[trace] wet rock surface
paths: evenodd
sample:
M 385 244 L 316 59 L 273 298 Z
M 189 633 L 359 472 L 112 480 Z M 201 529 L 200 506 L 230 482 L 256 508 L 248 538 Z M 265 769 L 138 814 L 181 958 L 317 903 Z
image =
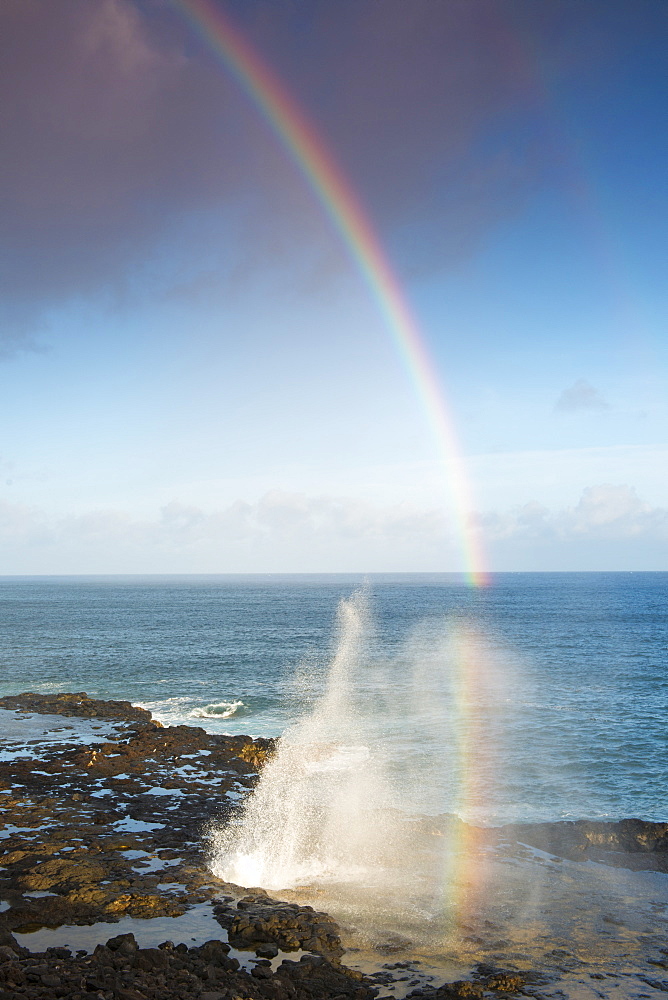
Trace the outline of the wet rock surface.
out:
M 668 873 L 668 823 L 659 823 L 632 818 L 615 822 L 579 821 L 506 825 L 494 831 L 492 835 L 496 840 L 524 843 L 553 855 L 575 861 L 597 861 L 611 866 L 628 868 L 632 870 L 650 870 Z
M 317 911 L 310 907 L 286 902 L 277 902 L 267 897 L 247 896 L 238 901 L 236 911 L 223 904 L 217 904 L 214 909 L 217 919 L 228 932 L 228 941 L 238 949 L 256 948 L 268 944 L 272 944 L 284 951 L 296 950 L 313 951 L 335 962 L 339 961 L 343 954 L 338 925 L 325 913 Z
M 218 881 L 208 874 L 203 849 L 203 833 L 210 822 L 227 818 L 257 779 L 257 766 L 273 748 L 271 741 L 210 735 L 203 730 L 189 727 L 164 728 L 152 722 L 149 713 L 133 709 L 108 739 L 89 747 L 69 740 L 64 730 L 56 743 L 33 740 L 12 752 L 11 745 L 0 762 L 0 802 L 4 826 L 0 894 L 11 906 L 0 918 L 10 930 L 37 923 L 53 926 L 119 919 L 123 915 L 143 917 L 176 915 L 219 891 Z M 113 703 L 105 711 L 97 701 L 95 718 L 118 719 L 124 703 Z M 68 712 L 88 706 L 85 696 L 76 695 L 76 701 L 61 699 Z M 36 695 L 20 700 L 33 711 L 40 705 Z M 53 697 L 44 697 L 45 713 L 52 715 Z
M 511 995 L 525 992 L 525 988 L 539 982 L 541 978 L 533 974 L 520 974 L 511 971 L 497 970 L 492 971 L 484 966 L 479 966 L 474 971 L 471 980 L 460 980 L 444 984 L 436 988 L 428 987 L 414 990 L 406 996 L 412 1000 L 470 1000 L 480 1000 L 487 995 Z
M 0 710 L 26 713 L 18 718 L 35 723 L 32 714 L 105 721 L 92 745 L 81 744 L 76 729 L 49 725 L 36 737 L 34 724 L 27 739 L 5 742 L 0 755 L 0 899 L 0 1000 L 16 997 L 101 997 L 122 1000 L 200 996 L 210 1000 L 244 997 L 272 998 L 336 996 L 361 1000 L 378 992 L 365 978 L 338 965 L 342 952 L 337 926 L 326 914 L 263 896 L 239 900 L 247 891 L 223 882 L 209 874 L 205 852 L 207 826 L 230 817 L 258 778 L 258 772 L 276 744 L 271 740 L 211 735 L 196 727 L 162 727 L 144 710 L 123 702 L 101 702 L 82 694 L 52 695 L 26 694 L 0 700 Z M 158 948 L 139 948 L 132 935 L 113 936 L 89 955 L 54 946 L 36 954 L 18 944 L 39 928 L 109 925 L 131 918 L 177 917 L 210 900 L 222 938 L 199 946 L 165 944 Z M 229 954 L 226 927 L 237 947 L 247 949 L 255 964 L 245 970 Z M 280 952 L 300 951 L 300 961 L 285 960 L 270 964 Z
M 275 972 L 267 965 L 257 964 L 250 972 L 240 967 L 237 959 L 229 957 L 229 946 L 216 939 L 195 947 L 165 942 L 157 948 L 139 948 L 133 934 L 110 937 L 105 944 L 98 945 L 92 955 L 73 955 L 67 948 L 52 948 L 40 955 L 10 946 L 0 946 L 0 999 L 7 1000 L 53 997 L 77 999 L 96 997 L 106 1000 L 167 1000 L 197 997 L 203 1000 L 236 1000 L 242 998 L 281 1000 L 339 997 L 343 1000 L 366 1000 L 378 992 L 359 976 L 331 964 L 319 956 L 303 956 L 299 962 L 283 961 Z
M 32 692 L 28 692 L 17 695 L 0 698 L 0 708 L 12 710 L 29 711 L 73 717 L 116 719 L 126 721 L 137 721 L 156 726 L 161 725 L 152 720 L 151 713 L 146 710 L 133 705 L 128 701 L 106 701 L 89 698 L 85 692 L 77 693 L 40 694 Z
M 361 1000 L 383 992 L 437 1000 L 524 995 L 547 998 L 576 995 L 546 987 L 518 953 L 516 968 L 482 966 L 472 958 L 486 931 L 476 924 L 467 932 L 471 950 L 470 974 L 450 982 L 430 986 L 416 968 L 420 963 L 389 962 L 382 972 L 365 976 L 342 965 L 343 949 L 338 926 L 324 911 L 223 882 L 209 873 L 206 852 L 208 826 L 231 818 L 275 748 L 275 741 L 207 734 L 203 729 L 185 726 L 162 728 L 146 711 L 124 702 L 100 702 L 83 694 L 39 695 L 31 693 L 0 700 L 0 712 L 14 721 L 0 751 L 0 1000 L 61 997 L 130 1000 L 197 997 L 212 1000 L 239 998 L 351 998 Z M 668 872 L 668 825 L 627 819 L 618 823 L 586 822 L 518 825 L 478 832 L 489 845 L 509 844 L 519 857 L 526 844 L 562 859 L 603 861 L 611 867 Z M 132 934 L 116 932 L 134 920 L 151 927 L 184 917 L 208 907 L 214 940 L 172 944 L 167 932 L 159 947 L 139 947 Z M 632 994 L 612 986 L 612 975 L 591 971 L 592 989 L 582 996 L 653 996 L 668 992 L 668 959 L 661 951 L 651 956 L 651 976 L 630 967 L 629 980 L 642 991 Z M 38 928 L 92 928 L 100 934 L 87 953 L 60 947 L 22 947 Z M 628 933 L 614 912 L 600 914 L 598 934 Z M 580 959 L 554 951 L 555 961 L 567 976 Z M 509 951 L 501 923 L 490 948 Z M 648 940 L 656 928 L 638 926 L 638 941 Z M 655 904 L 656 920 L 664 921 L 664 905 Z M 421 820 L 436 827 L 440 820 Z

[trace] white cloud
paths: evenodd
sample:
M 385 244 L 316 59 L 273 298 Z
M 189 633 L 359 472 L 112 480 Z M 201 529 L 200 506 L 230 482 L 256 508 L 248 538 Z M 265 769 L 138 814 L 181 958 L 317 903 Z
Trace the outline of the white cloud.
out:
M 583 379 L 579 379 L 571 386 L 563 391 L 555 404 L 555 410 L 568 412 L 582 410 L 602 410 L 610 408 L 609 404 L 591 384 Z
M 120 510 L 95 510 L 53 519 L 37 508 L 6 503 L 0 504 L 0 549 L 4 573 L 235 572 L 322 572 L 445 571 L 460 569 L 458 541 L 446 513 L 403 505 L 382 506 L 349 498 L 271 491 L 254 503 L 239 500 L 223 509 L 208 511 L 172 500 L 153 518 L 138 519 Z M 585 488 L 577 504 L 554 510 L 534 500 L 507 510 L 485 512 L 476 518 L 492 569 L 597 569 L 604 553 L 607 568 L 657 568 L 656 560 L 668 555 L 668 508 L 650 506 L 628 485 L 602 484 Z
M 138 519 L 120 510 L 97 510 L 53 519 L 37 508 L 5 503 L 0 506 L 0 550 L 5 573 L 205 572 L 321 572 L 410 569 L 417 563 L 419 569 L 439 550 L 437 565 L 447 569 L 455 565 L 456 546 L 449 536 L 447 519 L 442 512 L 415 509 L 407 505 L 381 506 L 344 497 L 319 496 L 271 491 L 252 504 L 239 500 L 223 509 L 210 511 L 173 501 L 164 506 L 155 518 Z
M 485 537 L 491 541 L 502 539 L 575 541 L 582 538 L 604 540 L 612 542 L 635 538 L 654 539 L 658 541 L 668 540 L 668 508 L 652 507 L 640 499 L 634 489 L 627 485 L 603 484 L 586 488 L 575 506 L 552 510 L 534 501 L 502 513 L 492 512 L 481 516 L 480 523 Z
M 652 528 L 652 520 L 657 512 L 651 510 L 649 506 L 641 501 L 633 489 L 624 485 L 619 486 L 605 484 L 588 488 L 584 491 L 578 504 L 570 514 L 575 530 L 581 532 L 607 530 L 626 533 L 630 531 L 633 533 Z

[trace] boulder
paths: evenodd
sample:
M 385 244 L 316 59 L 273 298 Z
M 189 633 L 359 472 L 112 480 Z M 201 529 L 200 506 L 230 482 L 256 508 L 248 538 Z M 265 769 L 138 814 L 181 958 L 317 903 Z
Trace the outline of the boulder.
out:
M 343 953 L 338 925 L 325 913 L 316 911 L 311 907 L 273 900 L 268 897 L 248 897 L 239 901 L 236 906 L 229 903 L 220 903 L 214 906 L 214 912 L 219 923 L 227 930 L 230 943 L 239 950 L 255 950 L 262 945 L 271 944 L 281 951 L 301 950 L 314 952 L 338 963 Z

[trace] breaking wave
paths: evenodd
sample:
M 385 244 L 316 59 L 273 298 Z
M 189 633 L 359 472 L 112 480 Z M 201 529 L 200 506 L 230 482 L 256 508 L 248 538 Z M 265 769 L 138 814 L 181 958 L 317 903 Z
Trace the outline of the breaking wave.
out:
M 239 700 L 233 701 L 223 701 L 192 709 L 189 714 L 192 718 L 226 719 L 236 715 L 242 715 L 247 714 L 248 708 L 243 701 Z

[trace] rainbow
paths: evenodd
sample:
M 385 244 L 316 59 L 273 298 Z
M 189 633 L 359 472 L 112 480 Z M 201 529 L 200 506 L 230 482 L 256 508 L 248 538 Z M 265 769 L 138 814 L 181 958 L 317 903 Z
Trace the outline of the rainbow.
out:
M 172 0 L 174 6 L 183 13 L 209 47 L 213 50 L 262 114 L 278 139 L 291 156 L 342 239 L 377 304 L 416 390 L 446 472 L 467 579 L 472 586 L 483 586 L 488 580 L 478 534 L 472 520 L 473 505 L 468 479 L 457 441 L 453 422 L 423 338 L 374 230 L 359 200 L 320 137 L 281 82 L 231 22 L 220 6 L 211 0 Z
M 455 779 L 453 785 L 455 795 L 451 809 L 461 822 L 454 822 L 446 855 L 446 878 L 442 886 L 446 896 L 445 909 L 449 908 L 456 925 L 461 926 L 475 920 L 489 884 L 487 868 L 489 861 L 481 828 L 477 824 L 478 808 L 488 801 L 487 789 L 494 787 L 499 764 L 502 758 L 499 748 L 495 747 L 488 726 L 483 729 L 480 701 L 490 697 L 493 664 L 485 637 L 473 628 L 452 623 L 449 636 L 450 661 L 453 667 L 452 716 L 449 722 L 454 738 Z

